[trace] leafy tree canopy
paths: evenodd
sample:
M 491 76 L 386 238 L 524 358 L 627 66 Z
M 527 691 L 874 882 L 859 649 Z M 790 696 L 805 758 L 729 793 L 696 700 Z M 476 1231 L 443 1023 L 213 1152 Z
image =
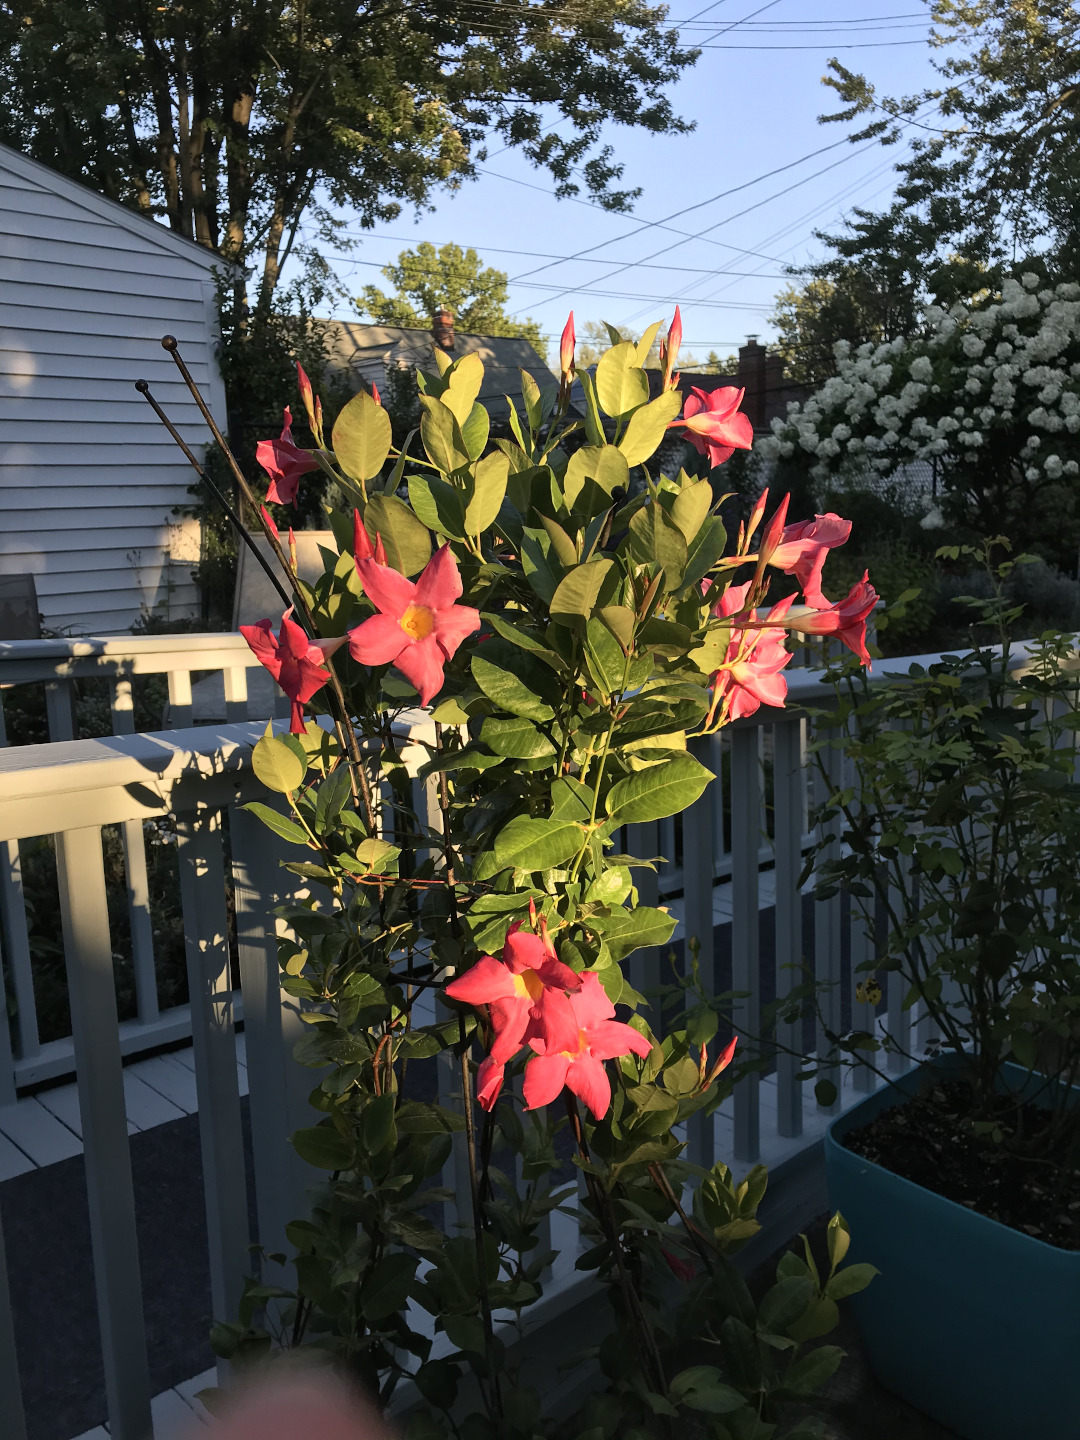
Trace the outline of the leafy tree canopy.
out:
M 622 169 L 598 137 L 609 121 L 661 133 L 686 129 L 663 92 L 696 57 L 666 23 L 666 8 L 641 0 L 409 0 L 123 0 L 0 0 L 0 139 L 169 226 L 258 274 L 258 300 L 269 306 L 285 260 L 308 237 L 340 237 L 343 210 L 353 212 L 364 226 L 428 203 L 433 187 L 460 185 L 484 159 L 489 138 L 518 148 L 553 176 L 560 196 L 586 192 L 607 208 L 624 209 L 637 192 L 617 187 Z M 549 125 L 553 108 L 567 123 L 564 135 Z
M 927 307 L 971 301 L 1000 289 L 1003 278 L 1038 254 L 1049 273 L 1069 278 L 1080 263 L 1080 11 L 1072 0 L 934 0 L 931 38 L 941 83 L 931 90 L 898 99 L 880 96 L 866 80 L 832 59 L 826 83 L 840 96 L 844 108 L 822 120 L 848 122 L 864 116 L 870 122 L 850 136 L 854 143 L 877 137 L 886 145 L 911 137 L 909 152 L 896 166 L 898 181 L 893 202 L 882 212 L 856 208 L 843 231 L 817 234 L 829 253 L 803 273 L 803 283 L 778 295 L 774 318 L 790 375 L 813 384 L 836 372 L 831 349 L 836 340 L 878 343 L 922 332 Z
M 505 272 L 483 265 L 475 249 L 464 249 L 453 243 L 437 248 L 429 242 L 422 242 L 414 249 L 401 252 L 396 262 L 383 267 L 382 273 L 395 287 L 397 293 L 391 296 L 374 286 L 365 286 L 357 300 L 358 308 L 378 323 L 417 329 L 429 329 L 434 311 L 443 306 L 454 314 L 457 329 L 465 333 L 526 338 L 544 358 L 547 350 L 538 322 L 532 319 L 516 320 L 506 312 L 508 278 Z

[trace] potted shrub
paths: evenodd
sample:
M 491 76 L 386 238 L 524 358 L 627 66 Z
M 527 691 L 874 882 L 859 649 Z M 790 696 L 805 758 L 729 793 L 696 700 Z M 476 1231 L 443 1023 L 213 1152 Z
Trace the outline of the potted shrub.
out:
M 275 1285 L 273 1263 L 252 1280 L 239 1317 L 219 1317 L 214 1344 L 233 1360 L 314 1345 L 359 1379 L 382 1404 L 409 1393 L 409 1435 L 528 1440 L 538 1434 L 638 1437 L 690 1428 L 719 1440 L 817 1435 L 805 1404 L 841 1359 L 835 1347 L 802 1348 L 836 1324 L 836 1299 L 870 1280 L 869 1267 L 843 1267 L 849 1236 L 839 1216 L 830 1226 L 828 1268 L 819 1273 L 809 1252 L 785 1256 L 775 1285 L 757 1306 L 728 1258 L 753 1233 L 766 1176 L 759 1166 L 737 1184 L 725 1165 L 689 1165 L 676 1129 L 724 1096 L 734 1045 L 690 974 L 670 1015 L 628 983 L 627 957 L 671 937 L 673 918 L 638 902 L 634 870 L 652 863 L 617 849 L 621 827 L 671 816 L 701 795 L 712 778 L 686 744 L 764 703 L 783 704 L 786 627 L 836 634 L 865 658 L 865 618 L 876 598 L 865 581 L 841 604 L 820 594 L 821 563 L 848 528 L 835 516 L 788 527 L 785 501 L 766 522 L 764 496 L 730 545 L 708 479 L 650 474 L 645 465 L 673 427 L 717 465 L 753 435 L 734 390 L 712 392 L 683 409 L 674 374 L 679 316 L 663 344 L 662 393 L 651 399 L 643 363 L 656 332 L 614 345 L 582 380 L 585 417 L 569 411 L 574 351 L 572 322 L 562 340 L 562 384 L 545 388 L 526 372 L 507 435 L 490 442 L 479 357 L 435 352 L 431 373 L 420 372 L 420 429 L 396 452 L 378 395 L 357 394 L 326 437 L 307 378 L 300 385 L 318 451 L 300 451 L 288 431 L 258 449 L 278 502 L 290 503 L 306 472 L 320 465 L 355 504 L 353 515 L 331 514 L 338 549 L 313 587 L 297 582 L 281 539 L 261 510 L 293 608 L 244 632 L 293 703 L 289 734 L 267 733 L 254 750 L 254 768 L 281 804 L 251 806 L 296 852 L 286 866 L 312 894 L 283 907 L 282 978 L 309 1025 L 297 1056 L 316 1071 L 312 1121 L 293 1141 L 321 1181 L 309 1212 L 289 1227 L 291 1285 Z M 514 1344 L 547 1286 L 543 1221 L 555 1207 L 571 1207 L 589 1242 L 577 1264 L 612 1301 L 574 1365 L 597 1368 L 571 1419 L 546 1414 L 528 1344 Z M 792 617 L 790 597 L 758 613 L 776 571 L 795 576 L 809 605 Z M 399 716 L 410 710 L 423 750 L 419 769 L 402 750 Z M 416 1322 L 416 1306 L 434 1316 L 437 1346 Z M 584 1193 L 560 1182 L 570 1160 Z
M 972 602 L 982 632 L 1000 639 L 889 682 L 868 685 L 851 672 L 840 678 L 835 731 L 823 744 L 841 749 L 850 768 L 822 816 L 843 823 L 844 853 L 821 866 L 819 895 L 846 885 L 876 940 L 876 954 L 863 965 L 857 998 L 880 1009 L 883 984 L 900 1000 L 869 1025 L 835 1036 L 835 1059 L 873 1067 L 887 1085 L 832 1122 L 825 1142 L 831 1201 L 852 1221 L 856 1255 L 882 1273 L 855 1308 L 875 1373 L 884 1384 L 970 1440 L 1011 1440 L 1022 1433 L 1059 1440 L 1078 1434 L 1080 1395 L 1080 1009 L 1080 795 L 1076 783 L 1076 638 L 1050 633 L 1018 651 L 1007 636 L 1019 613 L 1004 606 L 1000 587 L 1014 562 L 992 563 L 998 540 L 973 553 L 993 576 L 995 599 Z M 916 1067 L 897 1080 L 897 1058 Z

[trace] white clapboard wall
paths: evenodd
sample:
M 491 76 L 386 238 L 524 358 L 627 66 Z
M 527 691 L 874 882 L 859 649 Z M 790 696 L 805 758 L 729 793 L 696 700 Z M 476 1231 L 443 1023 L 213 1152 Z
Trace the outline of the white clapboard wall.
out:
M 188 443 L 201 453 L 206 429 L 160 338 L 172 333 L 220 424 L 224 422 L 224 395 L 216 363 L 215 255 L 80 184 L 0 145 L 0 574 L 32 573 L 45 625 L 71 633 L 115 633 L 157 606 L 172 619 L 191 614 L 197 598 L 190 571 L 200 549 L 197 523 L 172 513 L 187 500 L 193 474 L 132 383 L 144 376 Z

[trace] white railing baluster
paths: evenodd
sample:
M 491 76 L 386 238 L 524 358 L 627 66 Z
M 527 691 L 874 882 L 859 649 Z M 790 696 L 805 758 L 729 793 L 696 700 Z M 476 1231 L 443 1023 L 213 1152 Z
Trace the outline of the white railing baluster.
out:
M 714 785 L 709 785 L 699 799 L 683 813 L 683 857 L 685 933 L 685 970 L 689 976 L 691 963 L 690 942 L 696 938 L 701 981 L 707 994 L 715 994 L 717 989 L 715 959 L 713 908 L 714 859 L 713 853 Z M 692 1116 L 689 1126 L 689 1158 L 695 1163 L 711 1168 L 715 1158 L 714 1125 L 712 1116 L 706 1118 L 699 1115 Z M 690 742 L 691 751 L 701 763 L 709 767 L 714 753 L 712 737 L 704 737 Z
M 57 679 L 45 684 L 45 689 L 47 722 L 50 741 L 55 742 L 73 740 L 76 736 L 77 731 L 74 704 L 75 699 L 72 680 L 67 679 Z
M 185 814 L 177 818 L 178 851 L 208 1233 L 213 1314 L 217 1320 L 235 1316 L 249 1262 L 247 1250 L 249 1239 L 246 1182 L 233 1017 L 233 996 L 224 885 L 224 862 L 220 813 L 201 810 L 195 817 Z
M 169 729 L 186 728 L 192 724 L 192 699 L 191 672 L 187 670 L 170 670 L 168 674 Z
M 157 987 L 146 853 L 146 838 L 142 820 L 123 822 L 121 829 L 127 885 L 127 898 L 137 1011 L 140 1021 L 151 1024 L 160 1016 Z M 110 707 L 114 735 L 134 734 L 134 709 L 133 682 L 129 677 L 119 676 L 110 683 Z
M 911 1011 L 903 1006 L 909 987 L 903 975 L 896 969 L 888 971 L 886 989 L 886 1024 L 891 1043 L 886 1066 L 890 1073 L 901 1073 L 909 1067 L 908 1055 L 911 1047 Z M 911 884 L 911 862 L 909 857 L 901 856 L 899 860 L 900 880 L 895 877 L 889 887 L 889 901 L 892 912 L 900 919 L 905 915 Z
M 28 1440 L 18 1365 L 3 1234 L 0 1228 L 0 1413 L 3 1417 L 5 1440 Z
M 665 959 L 658 946 L 650 946 L 635 951 L 628 959 L 629 980 L 632 986 L 642 994 L 659 988 L 666 974 Z M 628 853 L 642 859 L 653 860 L 660 854 L 658 823 L 653 821 L 626 826 Z M 657 869 L 639 868 L 632 872 L 640 906 L 655 907 L 660 903 L 660 879 Z M 646 1005 L 644 1014 L 655 1027 L 659 1019 L 659 1003 L 655 998 Z
M 873 921 L 874 897 L 868 897 L 866 902 L 872 907 L 870 916 L 863 916 L 852 896 L 850 929 L 852 1030 L 874 1036 L 876 1032 L 876 1006 L 868 1000 L 859 1001 L 857 992 L 860 986 L 869 986 L 874 971 L 864 967 L 874 960 L 875 952 L 875 929 Z M 870 1064 L 856 1064 L 853 1076 L 853 1088 L 858 1093 L 869 1093 L 875 1089 L 876 1077 L 871 1066 L 877 1063 L 877 1052 L 863 1052 Z
M 150 1387 L 113 967 L 100 828 L 71 830 L 55 836 L 65 961 L 72 1021 L 95 1279 L 110 1430 L 113 1440 L 144 1440 L 151 1430 Z
M 804 825 L 805 783 L 802 752 L 802 720 L 777 720 L 773 728 L 774 745 L 775 897 L 775 992 L 778 1003 L 802 981 L 803 952 L 802 895 L 798 883 L 802 865 L 802 844 Z M 796 1137 L 802 1134 L 802 1087 L 795 1077 L 801 1068 L 802 1018 L 789 1022 L 777 1020 L 777 1125 L 780 1136 Z
M 282 991 L 277 952 L 278 923 L 272 910 L 283 901 L 282 887 L 291 877 L 278 863 L 289 851 L 257 817 L 237 806 L 230 811 L 230 842 L 239 966 L 243 999 L 252 1147 L 256 1187 L 259 1244 L 268 1252 L 286 1250 L 285 1225 L 303 1212 L 311 1174 L 288 1141 L 293 1131 L 316 1121 L 307 1099 L 318 1077 L 293 1059 L 293 1049 L 303 1029 L 297 1002 Z
M 817 1056 L 819 1067 L 819 1079 L 834 1084 L 839 1095 L 841 1077 L 839 1067 L 829 1063 L 835 1048 L 828 1033 L 839 1034 L 841 1027 L 841 960 L 842 898 L 839 892 L 827 899 L 815 901 L 815 977 L 818 987 L 819 1019 L 817 1029 Z M 841 786 L 843 756 L 839 750 L 828 746 L 817 753 L 825 774 L 815 768 L 815 793 L 820 806 Z M 821 837 L 826 843 L 823 855 L 828 862 L 840 856 L 840 820 L 835 818 L 819 828 Z M 838 1100 L 831 1105 L 818 1107 L 832 1114 L 839 1104 Z
M 744 1037 L 744 1046 L 755 1051 L 760 1047 L 760 997 L 758 859 L 761 811 L 761 773 L 759 769 L 757 727 L 737 726 L 730 731 L 731 758 L 732 932 L 732 990 L 744 993 L 731 1004 L 734 1032 Z M 756 1161 L 760 1154 L 760 1077 L 756 1072 L 743 1077 L 734 1089 L 734 1154 L 740 1161 Z
M 246 667 L 227 667 L 223 672 L 226 719 L 227 723 L 236 723 L 244 721 L 247 717 L 248 688 Z
M 32 961 L 26 911 L 19 840 L 0 840 L 0 944 L 14 990 L 16 1006 L 16 1031 L 20 1059 L 33 1059 L 40 1051 Z M 14 1081 L 11 1066 L 0 1056 L 0 1103 L 11 1103 L 15 1100 Z M 3 1042 L 6 1057 L 10 1052 L 6 1023 Z

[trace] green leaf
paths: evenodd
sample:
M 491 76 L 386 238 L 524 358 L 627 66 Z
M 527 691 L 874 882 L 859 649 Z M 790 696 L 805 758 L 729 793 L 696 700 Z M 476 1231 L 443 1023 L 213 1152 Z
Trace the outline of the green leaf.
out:
M 501 708 L 513 715 L 536 721 L 544 721 L 552 718 L 555 711 L 535 694 L 534 689 L 517 676 L 476 654 L 471 660 L 471 670 L 473 677 L 485 695 Z
M 584 839 L 584 828 L 579 824 L 563 820 L 535 818 L 520 816 L 511 820 L 497 836 L 493 847 L 495 863 L 498 869 L 511 867 L 531 871 L 551 869 L 567 861 L 579 851 Z
M 649 326 L 635 345 L 635 363 L 644 367 L 656 336 L 660 329 L 663 322 L 658 320 Z M 618 341 L 612 343 L 619 343 L 621 336 Z
M 599 607 L 596 613 L 611 632 L 624 650 L 629 652 L 633 646 L 635 617 L 633 610 L 619 605 Z
M 663 763 L 631 775 L 615 784 L 609 793 L 607 804 L 609 816 L 623 823 L 640 823 L 664 818 L 682 811 L 697 800 L 713 777 L 712 772 L 688 754 L 681 754 Z
M 824 1108 L 828 1108 L 835 1104 L 838 1097 L 838 1091 L 836 1086 L 833 1082 L 826 1079 L 816 1081 L 814 1088 L 815 1097 L 818 1104 Z
M 673 1399 L 695 1410 L 711 1414 L 728 1414 L 742 1408 L 746 1403 L 744 1396 L 738 1391 L 722 1381 L 720 1371 L 711 1366 L 697 1366 L 680 1372 L 672 1380 L 668 1389 Z
M 465 468 L 469 462 L 469 457 L 460 428 L 453 414 L 440 400 L 428 395 L 420 395 L 420 401 L 423 408 L 420 427 L 423 444 L 429 459 L 438 469 L 446 474 Z
M 316 831 L 321 834 L 334 827 L 345 804 L 351 796 L 350 770 L 348 764 L 340 764 L 320 785 L 316 801 L 315 826 Z
M 554 520 L 540 512 L 539 518 L 551 542 L 552 547 L 561 565 L 568 568 L 577 566 L 579 558 L 576 547 L 565 530 Z
M 834 1271 L 843 1261 L 846 1256 L 850 1246 L 850 1229 L 838 1211 L 831 1218 L 827 1226 L 827 1242 L 830 1265 L 830 1271 Z
M 644 371 L 636 363 L 635 345 L 631 342 L 622 342 L 606 352 L 597 364 L 595 375 L 596 394 L 601 408 L 607 415 L 617 419 L 649 401 L 648 381 Z
M 437 477 L 422 477 L 413 475 L 408 478 L 409 499 L 413 510 L 425 527 L 450 538 L 461 540 L 465 539 L 465 498 L 462 492 L 447 482 Z
M 637 409 L 632 413 L 618 447 L 630 467 L 641 464 L 653 455 L 665 437 L 668 425 L 677 417 L 682 403 L 681 397 L 677 391 L 669 391 Z
M 460 430 L 467 454 L 472 461 L 479 461 L 487 445 L 490 432 L 490 419 L 486 410 L 481 404 L 476 403 Z
M 880 1272 L 873 1265 L 866 1263 L 855 1263 L 837 1271 L 826 1285 L 825 1293 L 830 1300 L 837 1301 L 864 1290 Z
M 601 619 L 589 618 L 586 628 L 586 657 L 590 674 L 605 695 L 610 695 L 622 689 L 627 665 L 621 646 Z
M 467 724 L 470 718 L 466 710 L 464 710 L 458 700 L 451 698 L 439 703 L 432 713 L 431 720 L 444 725 L 462 725 Z
M 264 734 L 253 748 L 252 763 L 256 776 L 267 788 L 277 793 L 288 794 L 298 789 L 304 778 L 307 768 L 306 760 L 282 737 L 271 734 Z
M 606 439 L 601 417 L 593 378 L 587 370 L 582 370 L 578 377 L 581 383 L 586 399 L 585 429 L 587 438 L 590 444 L 599 447 L 605 445 Z
M 593 918 L 590 922 L 602 935 L 613 960 L 620 961 L 639 948 L 661 946 L 668 942 L 677 924 L 676 918 L 654 907 L 639 906 L 634 909 L 617 909 L 607 916 Z
M 389 413 L 362 389 L 345 404 L 334 425 L 331 442 L 337 462 L 346 475 L 358 481 L 366 481 L 378 475 L 386 461 L 392 444 L 392 428 Z
M 634 559 L 644 564 L 658 563 L 664 570 L 664 591 L 671 591 L 680 587 L 687 564 L 688 554 L 687 543 L 680 528 L 662 507 L 654 502 L 637 511 L 630 521 L 629 532 L 629 549 Z
M 801 1394 L 812 1394 L 817 1392 L 835 1372 L 846 1354 L 840 1347 L 828 1345 L 818 1347 L 791 1365 L 783 1374 L 783 1387 Z
M 483 382 L 484 367 L 479 355 L 473 351 L 458 358 L 444 376 L 446 388 L 440 397 L 441 403 L 449 409 L 460 426 L 464 428 L 472 413 Z
M 606 444 L 601 446 L 585 446 L 574 453 L 569 460 L 562 482 L 565 503 L 569 509 L 573 509 L 579 498 L 591 483 L 600 493 L 593 498 L 592 509 L 602 508 L 605 501 L 609 502 L 614 488 L 619 487 L 626 491 L 629 484 L 629 472 L 627 460 L 622 448 Z
M 723 555 L 727 544 L 726 530 L 719 516 L 708 516 L 688 545 L 688 558 L 682 581 L 683 588 L 697 587 Z
M 431 555 L 431 544 L 428 529 L 409 507 L 396 497 L 378 494 L 371 498 L 365 509 L 363 518 L 370 536 L 381 535 L 385 546 L 388 562 L 406 576 L 413 576 L 423 569 Z
M 372 837 L 362 840 L 356 850 L 356 858 L 370 872 L 383 873 L 388 866 L 400 853 L 400 848 L 384 840 Z
M 505 496 L 509 471 L 509 459 L 501 452 L 496 451 L 476 463 L 474 477 L 471 483 L 471 493 L 465 512 L 465 525 L 469 535 L 474 536 L 482 534 L 494 523 Z
M 351 1170 L 355 1159 L 355 1148 L 351 1139 L 344 1136 L 331 1125 L 327 1124 L 298 1130 L 292 1135 L 292 1144 L 301 1158 L 307 1163 L 317 1168 L 333 1171 Z
M 481 740 L 498 754 L 509 758 L 526 759 L 537 759 L 548 758 L 556 754 L 555 747 L 530 719 L 524 718 L 505 719 L 490 717 L 484 720 L 481 730 Z
M 551 619 L 565 626 L 574 626 L 587 619 L 592 613 L 603 585 L 613 567 L 613 560 L 598 557 L 568 572 L 559 583 L 550 603 Z
M 815 1297 L 815 1286 L 807 1275 L 782 1278 L 767 1291 L 759 1306 L 758 1321 L 760 1327 L 777 1334 L 786 1334 L 790 1326 L 802 1317 Z
M 540 428 L 543 418 L 541 389 L 531 374 L 523 369 L 520 369 L 522 396 L 530 431 L 535 432 Z
M 702 480 L 682 489 L 674 499 L 671 509 L 671 516 L 685 537 L 688 546 L 698 533 L 708 514 L 714 499 L 712 487 L 708 480 Z
M 364 1148 L 369 1155 L 378 1155 L 390 1141 L 395 1131 L 394 1125 L 396 1097 L 393 1093 L 386 1093 L 372 1099 L 365 1107 L 362 1118 L 362 1136 Z
M 275 834 L 292 843 L 308 845 L 308 836 L 300 825 L 260 802 L 252 801 L 242 807 L 258 816 Z
M 1024 1028 L 1019 1028 L 1010 1035 L 1010 1044 L 1013 1055 L 1018 1063 L 1028 1070 L 1034 1070 L 1038 1063 L 1038 1049 L 1035 1037 L 1032 1031 Z
M 543 601 L 549 605 L 559 585 L 561 568 L 551 562 L 551 542 L 547 532 L 526 529 L 523 534 L 521 550 L 523 571 L 532 589 Z
M 365 1317 L 372 1322 L 383 1319 L 404 1308 L 419 1262 L 418 1256 L 398 1251 L 384 1255 L 375 1266 L 363 1285 L 361 1292 L 361 1304 Z

